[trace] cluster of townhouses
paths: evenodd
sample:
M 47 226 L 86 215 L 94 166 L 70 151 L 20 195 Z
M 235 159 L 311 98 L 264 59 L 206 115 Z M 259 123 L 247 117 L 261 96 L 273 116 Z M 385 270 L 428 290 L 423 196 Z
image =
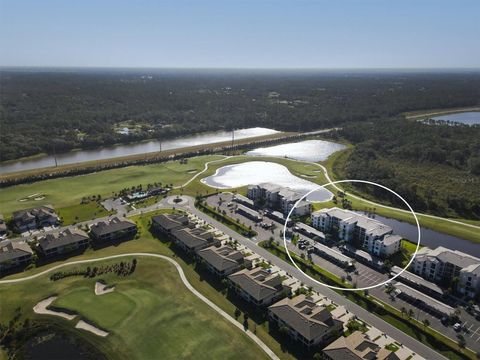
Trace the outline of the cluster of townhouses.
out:
M 249 185 L 247 192 L 247 197 L 252 200 L 253 200 L 256 206 L 265 207 L 282 212 L 286 216 L 294 206 L 297 201 L 301 199 L 304 194 L 286 187 L 282 187 L 269 183 L 263 183 L 258 185 Z M 309 215 L 312 210 L 312 204 L 303 199 L 295 208 L 291 216 L 300 216 Z
M 45 227 L 50 226 L 54 226 L 59 225 L 60 221 L 59 217 L 51 206 L 44 205 L 36 208 L 29 209 L 17 211 L 13 213 L 13 223 L 16 230 L 21 233 L 27 231 Z
M 68 228 L 62 231 L 56 231 L 45 235 L 35 240 L 31 239 L 29 243 L 25 241 L 16 241 L 4 240 L 0 242 L 0 271 L 27 265 L 32 261 L 35 249 L 39 256 L 46 258 L 50 258 L 59 255 L 71 253 L 79 249 L 85 248 L 89 245 L 91 240 L 97 243 L 105 243 L 109 241 L 129 238 L 134 236 L 137 231 L 137 225 L 132 221 L 125 218 L 114 217 L 108 220 L 101 221 L 91 226 L 89 230 L 89 234 L 79 229 Z
M 311 219 L 313 227 L 327 233 L 334 234 L 338 239 L 354 244 L 356 247 L 365 249 L 371 254 L 382 257 L 387 257 L 395 253 L 400 250 L 402 237 L 398 235 L 394 235 L 392 228 L 378 221 L 351 211 L 334 207 L 329 209 L 322 209 L 311 214 Z
M 456 250 L 453 250 L 438 246 L 435 250 L 425 247 L 419 250 L 410 268 L 412 272 L 429 281 L 452 287 L 457 293 L 473 298 L 480 294 L 480 259 Z
M 267 261 L 244 246 L 232 243 L 229 237 L 213 229 L 197 224 L 193 215 L 179 213 L 175 214 L 163 214 L 152 217 L 152 231 L 165 235 L 180 248 L 192 256 L 209 271 L 220 278 L 226 279 L 231 289 L 247 302 L 267 312 L 270 323 L 278 328 L 285 328 L 291 338 L 308 349 L 325 347 L 322 355 L 325 359 L 338 360 L 347 358 L 370 359 L 422 359 L 404 346 L 395 352 L 387 349 L 387 345 L 395 343 L 395 340 L 375 329 L 367 326 L 367 331 L 354 333 L 346 337 L 342 335 L 348 324 L 355 316 L 322 295 L 312 291 L 305 295 L 306 290 L 301 282 L 275 266 L 270 265 Z M 367 345 L 370 351 L 364 351 Z

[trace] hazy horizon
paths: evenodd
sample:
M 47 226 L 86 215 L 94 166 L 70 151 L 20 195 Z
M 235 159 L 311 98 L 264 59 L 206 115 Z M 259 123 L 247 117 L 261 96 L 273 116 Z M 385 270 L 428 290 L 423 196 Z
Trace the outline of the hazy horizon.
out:
M 251 0 L 234 1 L 206 0 L 201 2 L 184 0 L 142 0 L 134 2 L 122 0 L 67 2 L 55 0 L 36 1 L 30 0 L 3 0 L 0 4 L 0 67 L 130 68 L 213 69 L 304 69 L 308 70 L 397 69 L 480 69 L 480 47 L 475 45 L 480 37 L 480 26 L 478 20 L 480 2 L 473 0 L 436 0 L 389 2 L 378 0 L 313 1 Z

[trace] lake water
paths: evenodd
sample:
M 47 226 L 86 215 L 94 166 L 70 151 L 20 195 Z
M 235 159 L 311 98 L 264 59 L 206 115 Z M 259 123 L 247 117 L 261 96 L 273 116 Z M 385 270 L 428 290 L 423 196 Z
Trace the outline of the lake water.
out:
M 295 176 L 284 166 L 276 163 L 259 161 L 252 161 L 244 163 L 224 166 L 218 169 L 214 175 L 205 178 L 200 181 L 211 187 L 221 189 L 227 189 L 240 187 L 248 185 L 255 185 L 267 182 L 283 187 L 287 187 L 305 193 L 320 186 L 317 184 Z M 332 193 L 324 188 L 309 195 L 307 199 L 314 202 L 327 201 L 332 198 Z
M 58 165 L 62 165 L 113 158 L 159 151 L 160 147 L 160 142 L 156 140 L 152 141 L 112 146 L 89 150 L 72 151 L 67 153 L 57 154 L 57 161 Z M 162 150 L 169 150 L 232 140 L 232 131 L 216 131 L 162 141 L 161 146 Z M 9 162 L 0 164 L 0 172 L 1 174 L 53 166 L 55 165 L 54 156 L 47 155 L 25 160 Z M 236 140 L 279 133 L 278 131 L 266 128 L 257 127 L 253 128 L 235 130 L 234 136 Z
M 448 114 L 434 117 L 431 119 L 438 120 L 449 121 L 466 124 L 469 125 L 480 124 L 480 112 L 462 112 L 464 113 L 460 113 Z
M 307 140 L 299 142 L 283 144 L 269 147 L 258 148 L 247 152 L 246 155 L 259 156 L 268 156 L 283 157 L 298 160 L 316 162 L 325 160 L 333 153 L 347 147 L 344 145 L 328 141 L 318 140 Z
M 469 241 L 468 240 L 459 238 L 422 227 L 421 230 L 421 244 L 428 247 L 433 248 L 440 246 L 451 249 L 458 250 L 477 257 L 480 257 L 480 245 Z M 394 219 L 383 217 L 375 214 L 375 219 L 380 221 L 385 224 L 389 225 L 393 229 L 394 233 L 402 236 L 416 243 L 417 239 L 417 227 L 414 225 Z

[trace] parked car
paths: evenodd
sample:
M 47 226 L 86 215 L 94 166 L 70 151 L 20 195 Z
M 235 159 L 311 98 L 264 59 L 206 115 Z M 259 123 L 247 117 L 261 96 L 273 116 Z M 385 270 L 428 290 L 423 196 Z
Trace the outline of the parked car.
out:
M 459 331 L 461 330 L 462 326 L 462 324 L 460 323 L 456 323 L 453 325 L 453 329 L 458 332 Z

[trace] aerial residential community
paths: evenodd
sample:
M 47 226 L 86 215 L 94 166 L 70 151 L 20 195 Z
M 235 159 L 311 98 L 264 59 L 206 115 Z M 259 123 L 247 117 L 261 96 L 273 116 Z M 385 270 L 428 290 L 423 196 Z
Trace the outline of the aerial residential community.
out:
M 2 0 L 0 8 L 0 360 L 444 360 L 480 360 L 480 69 L 480 2 L 468 0 L 422 1 L 223 1 L 213 0 L 63 1 Z

